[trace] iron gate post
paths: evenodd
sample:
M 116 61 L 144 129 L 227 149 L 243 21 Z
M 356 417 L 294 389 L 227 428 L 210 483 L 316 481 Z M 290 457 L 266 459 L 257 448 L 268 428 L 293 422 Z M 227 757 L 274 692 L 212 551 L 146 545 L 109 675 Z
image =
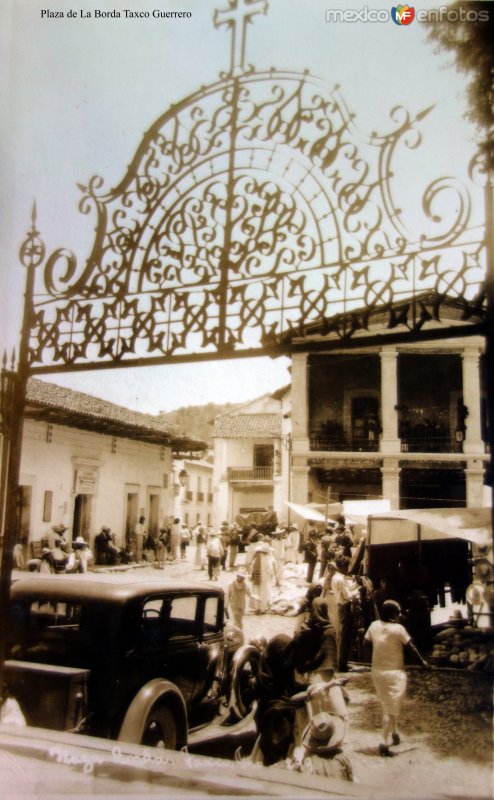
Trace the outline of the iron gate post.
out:
M 20 261 L 26 268 L 26 278 L 23 316 L 17 368 L 17 373 L 12 376 L 13 383 L 11 395 L 10 422 L 7 462 L 5 502 L 5 514 L 2 531 L 0 562 L 0 645 L 0 709 L 5 699 L 4 674 L 4 666 L 7 637 L 7 624 L 10 601 L 10 592 L 13 563 L 13 552 L 17 539 L 19 518 L 18 513 L 18 498 L 24 417 L 27 386 L 29 375 L 29 345 L 33 315 L 33 302 L 35 270 L 44 258 L 45 249 L 35 225 L 36 219 L 36 208 L 34 204 L 32 215 L 32 226 L 20 250 Z

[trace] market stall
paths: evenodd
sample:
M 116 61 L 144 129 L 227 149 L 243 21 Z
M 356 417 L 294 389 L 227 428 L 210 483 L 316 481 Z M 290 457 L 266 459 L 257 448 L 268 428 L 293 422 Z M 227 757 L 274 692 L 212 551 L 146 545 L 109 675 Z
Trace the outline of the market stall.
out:
M 363 572 L 370 577 L 375 587 L 379 586 L 382 578 L 386 580 L 390 596 L 398 600 L 404 609 L 407 627 L 419 646 L 431 656 L 433 662 L 442 666 L 461 667 L 494 671 L 494 632 L 492 628 L 487 594 L 492 576 L 492 539 L 491 510 L 487 508 L 466 508 L 458 509 L 440 508 L 395 511 L 369 516 Z M 445 624 L 431 626 L 431 609 L 438 604 L 444 608 L 448 601 L 461 604 L 468 610 L 465 616 L 457 609 Z

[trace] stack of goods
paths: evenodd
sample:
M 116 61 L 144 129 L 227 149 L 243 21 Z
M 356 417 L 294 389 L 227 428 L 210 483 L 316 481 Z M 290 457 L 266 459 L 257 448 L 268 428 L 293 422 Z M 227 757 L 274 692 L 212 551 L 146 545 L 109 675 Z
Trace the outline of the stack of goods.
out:
M 494 674 L 494 629 L 479 629 L 468 624 L 461 616 L 461 612 L 453 615 L 445 626 L 434 636 L 432 653 L 429 659 L 430 663 L 445 667 L 460 668 Z

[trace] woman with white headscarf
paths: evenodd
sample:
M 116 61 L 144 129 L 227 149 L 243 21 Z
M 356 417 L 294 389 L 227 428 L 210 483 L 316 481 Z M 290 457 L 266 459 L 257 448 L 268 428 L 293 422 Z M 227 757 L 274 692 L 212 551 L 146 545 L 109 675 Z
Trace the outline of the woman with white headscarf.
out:
M 257 613 L 266 613 L 271 605 L 272 595 L 272 586 L 275 576 L 275 565 L 271 550 L 267 542 L 260 542 L 255 551 L 251 567 L 251 581 L 256 595 L 258 599 L 254 600 L 254 608 Z

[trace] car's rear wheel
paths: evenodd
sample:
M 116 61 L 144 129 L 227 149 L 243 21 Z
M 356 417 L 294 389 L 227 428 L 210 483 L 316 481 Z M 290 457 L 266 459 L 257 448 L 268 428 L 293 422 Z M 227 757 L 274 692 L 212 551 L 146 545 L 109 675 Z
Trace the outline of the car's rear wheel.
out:
M 173 750 L 177 748 L 177 724 L 173 713 L 167 705 L 158 705 L 151 709 L 146 721 L 141 741 L 141 744 L 151 747 L 165 748 Z
M 255 697 L 255 680 L 258 672 L 261 653 L 255 648 L 247 646 L 240 649 L 234 656 L 232 667 L 232 682 L 231 711 L 241 718 L 246 716 L 251 712 Z

